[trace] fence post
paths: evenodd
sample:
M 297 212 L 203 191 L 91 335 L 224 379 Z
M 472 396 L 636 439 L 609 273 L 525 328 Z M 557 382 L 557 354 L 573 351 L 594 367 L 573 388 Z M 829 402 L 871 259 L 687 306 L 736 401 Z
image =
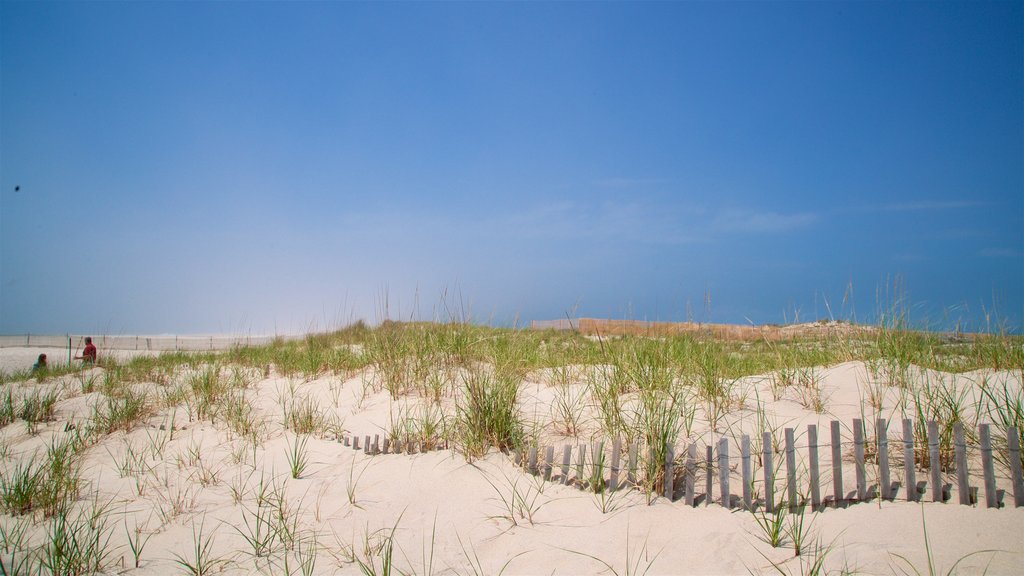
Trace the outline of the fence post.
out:
M 810 473 L 810 486 L 812 509 L 818 509 L 821 503 L 819 479 L 818 442 L 817 426 L 813 424 L 808 425 L 809 475 Z
M 585 453 L 586 444 L 579 444 L 577 467 L 576 482 L 579 487 L 583 486 L 584 477 Z
M 750 438 L 746 433 L 741 438 L 741 453 L 742 471 L 743 493 L 743 502 L 747 510 L 752 510 L 752 505 L 751 482 L 752 484 L 751 469 Z
M 591 462 L 593 487 L 598 490 L 604 489 L 604 468 L 606 464 L 604 453 L 604 441 L 603 440 L 592 445 Z
M 957 471 L 956 470 L 958 484 L 959 500 L 961 505 L 971 505 L 971 497 L 967 464 L 966 443 L 962 423 L 958 422 L 954 425 L 954 448 Z
M 614 491 L 618 489 L 619 466 L 620 460 L 621 441 L 618 437 L 613 440 L 612 451 L 610 473 L 609 490 Z
M 997 508 L 999 507 L 995 475 L 989 424 L 979 424 L 980 445 L 985 493 L 986 505 L 987 508 Z
M 918 500 L 918 495 L 916 479 L 916 463 L 914 445 L 913 424 L 911 419 L 903 419 L 904 466 L 905 470 L 904 477 L 904 484 L 906 485 L 907 497 L 907 502 L 914 502 Z
M 856 481 L 857 487 L 857 497 L 859 502 L 864 502 L 867 498 L 866 473 L 865 466 L 865 437 L 863 424 L 860 419 L 853 419 L 854 431 L 854 448 Z
M 562 474 L 561 482 L 563 485 L 568 483 L 569 470 L 571 457 L 571 445 L 565 443 L 563 450 L 563 458 L 561 470 L 561 476 Z
M 880 478 L 879 480 L 880 488 L 880 497 L 884 500 L 892 500 L 888 452 L 887 421 L 883 418 L 879 418 L 876 422 L 876 439 L 878 454 Z
M 538 459 L 538 448 L 535 446 L 531 446 L 528 453 L 528 470 L 530 474 L 534 475 L 538 475 L 538 469 L 537 465 Z
M 554 445 L 546 447 L 545 453 L 544 476 L 544 481 L 550 481 L 552 476 L 554 453 Z
M 762 448 L 764 469 L 763 469 L 765 484 L 765 508 L 766 512 L 771 513 L 775 512 L 774 496 L 774 488 L 773 484 L 774 480 L 773 460 L 772 437 L 770 432 L 764 432 L 762 436 Z
M 670 441 L 666 445 L 664 469 L 665 470 L 664 487 L 664 495 L 671 503 L 673 498 L 674 470 L 674 447 Z
M 629 463 L 628 465 L 629 469 L 627 479 L 630 484 L 635 486 L 637 483 L 637 479 L 636 474 L 637 470 L 638 448 L 638 444 L 635 442 L 630 444 L 629 449 Z
M 840 422 L 834 419 L 831 423 L 831 442 L 833 486 L 835 505 L 838 509 L 845 501 L 845 493 L 843 485 L 841 442 L 841 435 Z
M 795 449 L 794 432 L 793 428 L 785 428 L 785 445 L 787 473 L 787 487 L 789 502 L 789 509 L 795 511 L 799 504 L 799 500 L 796 483 L 796 470 Z
M 713 447 L 709 444 L 706 448 L 706 491 L 705 506 L 709 506 L 712 500 L 713 494 L 713 472 L 714 468 L 713 457 Z
M 933 502 L 943 502 L 941 474 L 940 443 L 938 425 L 936 421 L 930 421 L 927 423 L 928 435 L 929 461 L 930 470 L 930 478 L 932 497 Z
M 721 505 L 727 509 L 732 509 L 729 482 L 729 477 L 730 473 L 729 464 L 728 439 L 723 436 L 719 442 L 719 452 L 718 456 L 719 466 L 719 477 L 721 501 Z
M 1024 471 L 1022 471 L 1020 438 L 1018 430 L 1014 427 L 1009 427 L 1007 431 L 1008 451 L 1015 507 L 1019 507 L 1024 506 Z
M 697 448 L 695 443 L 691 443 L 688 448 L 688 452 L 686 462 L 685 491 L 685 502 L 687 506 L 695 506 L 695 482 L 696 466 Z

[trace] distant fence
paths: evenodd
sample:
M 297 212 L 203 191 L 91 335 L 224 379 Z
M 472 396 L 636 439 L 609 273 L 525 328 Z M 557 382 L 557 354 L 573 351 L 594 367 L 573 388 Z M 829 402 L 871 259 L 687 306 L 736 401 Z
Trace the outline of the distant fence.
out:
M 820 442 L 816 424 L 807 426 L 806 445 L 797 447 L 794 428 L 784 428 L 783 462 L 776 463 L 773 433 L 763 432 L 761 450 L 752 454 L 750 435 L 740 437 L 739 462 L 730 453 L 730 438 L 722 436 L 715 446 L 692 444 L 677 458 L 674 444 L 666 445 L 666 458 L 656 466 L 662 479 L 657 487 L 638 483 L 639 443 L 623 446 L 618 438 L 611 443 L 610 456 L 603 441 L 591 444 L 588 463 L 588 444 L 563 445 L 560 464 L 555 458 L 555 446 L 534 446 L 514 456 L 517 464 L 542 479 L 596 492 L 614 491 L 629 487 L 653 489 L 670 501 L 682 500 L 689 506 L 717 504 L 730 509 L 740 506 L 752 511 L 757 505 L 769 513 L 788 506 L 792 511 L 809 505 L 811 510 L 820 510 L 827 506 L 844 507 L 871 499 L 946 502 L 953 500 L 954 489 L 959 505 L 985 504 L 987 508 L 1007 507 L 1011 498 L 1014 507 L 1024 507 L 1024 482 L 1018 429 L 1007 428 L 1005 449 L 997 456 L 989 423 L 979 425 L 978 446 L 968 446 L 961 423 L 953 426 L 953 481 L 946 485 L 942 469 L 938 423 L 928 421 L 926 437 L 916 439 L 927 450 L 922 454 L 915 453 L 914 421 L 903 420 L 901 437 L 893 442 L 900 448 L 890 452 L 887 420 L 875 421 L 875 438 L 870 442 L 862 419 L 853 419 L 853 473 L 845 469 L 840 421 L 831 421 L 830 441 Z M 448 447 L 441 441 L 395 443 L 379 436 L 343 436 L 344 445 L 360 450 L 369 455 L 425 452 Z M 754 458 L 760 461 L 763 494 L 754 497 Z M 1009 478 L 1011 494 L 997 488 L 996 464 L 1003 468 L 1001 478 Z M 970 470 L 968 450 L 979 452 L 981 470 Z M 735 493 L 733 465 L 738 464 L 739 493 Z M 798 449 L 806 450 L 807 458 L 798 460 Z M 831 476 L 830 482 L 822 482 L 822 472 Z M 869 485 L 869 466 L 875 474 Z M 981 479 L 981 489 L 970 482 Z M 903 477 L 894 482 L 894 473 Z M 899 465 L 891 467 L 890 458 Z
M 115 350 L 185 351 L 225 350 L 240 346 L 258 346 L 270 344 L 278 337 L 287 340 L 299 338 L 304 336 L 92 336 L 93 342 L 99 349 Z M 0 348 L 22 347 L 83 348 L 85 335 L 38 335 L 26 334 L 0 336 Z
M 574 319 L 562 319 L 560 320 L 535 320 L 531 322 L 531 328 L 535 330 L 544 330 L 548 329 L 555 330 L 578 330 L 578 320 Z

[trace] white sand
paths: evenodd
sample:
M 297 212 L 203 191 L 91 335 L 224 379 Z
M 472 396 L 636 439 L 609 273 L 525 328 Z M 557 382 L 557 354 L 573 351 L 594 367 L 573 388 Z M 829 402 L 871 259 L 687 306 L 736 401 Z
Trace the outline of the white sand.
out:
M 401 407 L 416 411 L 417 399 L 394 401 L 384 392 L 363 394 L 369 371 L 344 380 L 327 376 L 311 382 L 260 375 L 249 393 L 268 425 L 269 437 L 252 452 L 221 422 L 189 422 L 183 409 L 172 418 L 176 429 L 159 456 L 146 455 L 147 470 L 122 476 L 118 467 L 128 446 L 148 453 L 169 430 L 172 414 L 162 412 L 128 434 L 114 433 L 89 450 L 83 473 L 92 492 L 114 512 L 109 547 L 114 564 L 110 572 L 137 574 L 181 573 L 174 554 L 192 560 L 195 529 L 212 538 L 211 556 L 228 562 L 219 567 L 229 574 L 284 573 L 283 556 L 289 554 L 290 569 L 298 574 L 299 549 L 255 560 L 243 534 L 251 534 L 258 508 L 256 494 L 261 484 L 279 486 L 289 516 L 307 543 L 317 537 L 315 574 L 360 574 L 352 555 L 365 558 L 365 544 L 380 544 L 394 527 L 394 565 L 405 573 L 432 574 L 532 574 L 600 574 L 675 574 L 779 573 L 770 564 L 776 561 L 786 573 L 801 574 L 800 562 L 789 545 L 774 549 L 763 541 L 752 513 L 713 506 L 693 508 L 658 497 L 651 502 L 638 490 L 625 490 L 603 497 L 556 483 L 544 483 L 515 467 L 508 456 L 495 452 L 470 464 L 454 451 L 368 456 L 330 439 L 309 438 L 310 466 L 299 480 L 289 477 L 287 456 L 295 436 L 282 429 L 279 396 L 292 387 L 299 396 L 313 397 L 352 434 L 384 434 Z M 885 574 L 914 570 L 896 556 L 904 556 L 922 574 L 928 569 L 921 518 L 927 523 L 933 562 L 945 573 L 962 557 L 983 550 L 958 564 L 958 573 L 1021 574 L 1024 563 L 1024 508 L 1012 508 L 1012 491 L 1004 498 L 1011 506 L 997 510 L 946 503 L 906 504 L 902 490 L 893 502 L 878 500 L 809 515 L 810 534 L 832 548 L 824 563 L 831 572 L 847 567 L 860 573 Z M 804 407 L 792 389 L 775 402 L 767 378 L 751 377 L 736 383 L 737 406 L 718 427 L 733 437 L 757 433 L 757 398 L 764 402 L 767 418 L 781 428 L 796 426 L 801 443 L 808 423 L 818 423 L 822 442 L 828 441 L 828 422 L 838 418 L 848 427 L 855 416 L 873 421 L 878 414 L 860 398 L 868 398 L 869 375 L 863 363 L 849 363 L 819 370 L 827 413 L 817 414 Z M 99 393 L 80 395 L 75 375 L 38 384 L 33 381 L 11 385 L 19 394 L 40 387 L 62 387 L 56 418 L 33 437 L 19 420 L 0 430 L 0 441 L 10 447 L 1 464 L 5 474 L 62 435 L 67 421 L 84 421 Z M 588 442 L 598 428 L 588 407 L 581 438 L 563 438 L 551 420 L 555 389 L 540 372 L 523 383 L 521 409 L 527 420 L 538 422 L 540 443 L 557 445 L 556 461 L 564 443 Z M 975 387 L 982 377 L 1020 389 L 1020 374 L 982 372 L 956 376 L 926 372 L 927 378 L 966 388 Z M 35 349 L 0 349 L 0 367 L 6 370 L 30 366 L 39 352 Z M 136 570 L 125 532 L 138 526 L 149 539 Z M 719 439 L 707 426 L 701 406 L 690 436 L 702 444 Z M 897 390 L 886 390 L 881 417 L 900 419 Z M 831 495 L 830 457 L 822 453 L 823 492 Z M 890 427 L 892 452 L 900 453 L 898 424 Z M 845 490 L 854 490 L 853 468 L 846 467 Z M 19 519 L 0 514 L 0 523 L 11 528 Z M 733 494 L 741 492 L 738 472 L 733 472 Z M 893 465 L 893 480 L 902 480 L 902 466 Z M 31 542 L 40 544 L 46 536 L 36 529 Z M 786 487 L 780 479 L 775 491 L 780 498 Z M 233 500 L 232 491 L 243 491 L 240 504 Z M 1000 487 L 1010 491 L 1007 478 L 999 478 Z

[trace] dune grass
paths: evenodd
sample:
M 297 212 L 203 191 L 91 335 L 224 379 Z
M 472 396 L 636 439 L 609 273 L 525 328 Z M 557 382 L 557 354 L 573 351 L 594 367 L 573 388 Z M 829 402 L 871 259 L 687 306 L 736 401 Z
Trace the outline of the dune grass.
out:
M 345 415 L 336 413 L 342 391 L 366 381 L 366 397 L 390 402 L 392 416 L 386 438 L 433 448 L 445 441 L 470 462 L 494 450 L 523 452 L 545 434 L 555 433 L 581 444 L 614 438 L 641 445 L 638 484 L 655 494 L 663 488 L 666 447 L 693 440 L 694 429 L 727 435 L 740 410 L 756 412 L 757 426 L 781 443 L 781 425 L 772 420 L 745 378 L 766 378 L 772 397 L 794 399 L 811 412 L 823 413 L 829 402 L 822 389 L 820 367 L 857 359 L 867 364 L 868 403 L 878 415 L 910 417 L 914 422 L 918 458 L 927 458 L 925 426 L 932 419 L 940 424 L 940 455 L 946 471 L 953 466 L 952 429 L 960 422 L 971 435 L 981 420 L 1024 432 L 1024 397 L 1018 386 L 989 374 L 996 371 L 1024 372 L 1024 338 L 1005 334 L 945 335 L 911 331 L 896 323 L 863 330 L 778 341 L 732 341 L 697 333 L 666 336 L 589 336 L 570 331 L 536 331 L 455 323 L 387 323 L 374 327 L 358 324 L 337 332 L 214 353 L 171 353 L 118 363 L 111 358 L 95 368 L 55 367 L 44 376 L 23 372 L 0 375 L 0 426 L 24 426 L 39 448 L 32 452 L 1 445 L 0 511 L 18 520 L 4 525 L 4 554 L 15 554 L 24 571 L 93 572 L 114 569 L 107 545 L 114 523 L 109 507 L 89 502 L 97 491 L 82 480 L 82 462 L 98 443 L 112 454 L 114 479 L 135 479 L 138 492 L 155 502 L 155 518 L 168 522 L 191 519 L 204 489 L 231 490 L 234 505 L 245 508 L 236 530 L 258 569 L 311 573 L 322 547 L 286 497 L 285 481 L 303 485 L 320 474 L 309 453 L 322 439 L 341 440 Z M 184 425 L 210 426 L 224 434 L 237 465 L 249 464 L 253 473 L 270 454 L 264 443 L 285 437 L 287 469 L 252 486 L 243 474 L 228 487 L 217 488 L 223 471 L 205 465 L 209 446 L 189 445 L 177 430 Z M 784 512 L 754 515 L 767 543 L 793 546 L 799 556 L 825 557 L 803 516 Z M 509 478 L 493 485 L 503 520 L 531 525 L 544 504 L 543 486 Z M 193 549 L 175 559 L 179 570 L 205 574 L 223 568 L 225 559 L 212 556 L 212 532 L 194 522 Z M 365 573 L 389 572 L 394 561 L 391 533 L 382 532 L 359 553 L 353 543 L 351 560 Z M 602 451 L 579 480 L 591 488 L 602 514 L 619 506 L 603 485 L 608 464 Z M 534 414 L 523 414 L 525 381 L 553 387 L 551 406 Z M 137 567 L 150 533 L 125 526 L 125 549 Z M 357 488 L 362 472 L 353 463 L 348 470 L 348 507 L 357 509 L 365 503 Z M 611 570 L 646 573 L 654 559 L 628 557 L 625 566 L 595 559 Z M 73 398 L 89 407 L 86 420 L 61 422 L 65 403 Z M 981 370 L 976 393 L 957 386 L 948 375 Z M 260 407 L 259 397 L 277 386 L 277 404 L 270 412 Z M 28 520 L 38 521 L 49 545 L 25 536 L 34 530 Z M 751 447 L 759 455 L 759 434 Z

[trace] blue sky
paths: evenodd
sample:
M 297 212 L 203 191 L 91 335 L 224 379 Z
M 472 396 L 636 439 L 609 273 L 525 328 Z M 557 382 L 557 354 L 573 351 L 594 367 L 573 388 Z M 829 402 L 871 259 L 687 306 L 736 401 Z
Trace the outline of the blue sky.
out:
M 288 332 L 335 327 L 351 320 L 445 316 L 445 305 L 482 322 L 559 318 L 569 313 L 594 317 L 770 323 L 828 317 L 873 321 L 898 292 L 916 322 L 984 328 L 989 313 L 1019 329 L 1024 312 L 1024 14 L 1021 3 L 228 3 L 2 2 L 0 11 L 0 333 L 127 333 Z

